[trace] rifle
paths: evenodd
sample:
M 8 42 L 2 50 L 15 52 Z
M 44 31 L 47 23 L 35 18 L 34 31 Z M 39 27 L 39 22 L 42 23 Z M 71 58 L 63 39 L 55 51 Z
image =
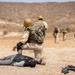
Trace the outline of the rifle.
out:
M 75 66 L 71 65 L 69 65 L 64 68 L 62 68 L 62 73 L 67 74 L 65 73 L 69 73 L 69 69 L 70 70 L 75 72 Z

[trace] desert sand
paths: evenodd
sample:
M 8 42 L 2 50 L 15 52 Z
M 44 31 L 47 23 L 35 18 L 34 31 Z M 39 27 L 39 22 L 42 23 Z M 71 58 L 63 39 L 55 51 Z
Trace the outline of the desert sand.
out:
M 48 33 L 46 36 L 44 44 L 44 54 L 46 57 L 47 61 L 46 65 L 39 65 L 37 64 L 35 68 L 25 67 L 21 67 L 9 66 L 5 65 L 7 66 L 0 65 L 0 75 L 16 75 L 14 74 L 19 75 L 63 75 L 65 74 L 61 73 L 62 67 L 64 67 L 68 65 L 75 65 L 75 39 L 73 35 L 75 33 L 68 33 L 67 35 L 67 39 L 66 41 L 62 41 L 62 34 L 59 35 L 59 43 L 57 44 L 54 43 L 54 39 L 52 35 L 52 33 Z M 18 53 L 16 51 L 12 51 L 13 46 L 21 39 L 21 36 L 9 37 L 4 36 L 0 36 L 0 58 L 13 54 L 14 54 Z M 25 51 L 24 49 L 23 53 L 24 55 L 28 55 L 34 57 L 33 51 L 27 51 L 27 50 Z M 70 72 L 66 75 L 75 75 L 75 72 L 71 71 L 68 71 Z

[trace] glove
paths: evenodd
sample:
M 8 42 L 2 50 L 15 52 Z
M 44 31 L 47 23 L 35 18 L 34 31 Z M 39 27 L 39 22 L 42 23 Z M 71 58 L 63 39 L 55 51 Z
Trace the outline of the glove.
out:
M 22 42 L 18 42 L 20 43 L 17 43 L 17 51 L 21 49 L 22 49 L 23 42 L 22 44 Z

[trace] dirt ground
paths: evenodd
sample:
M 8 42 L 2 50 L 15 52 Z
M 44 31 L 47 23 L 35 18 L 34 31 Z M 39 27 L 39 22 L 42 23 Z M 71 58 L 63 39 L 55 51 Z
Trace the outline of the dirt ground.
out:
M 62 41 L 62 34 L 59 35 L 59 43 L 57 44 L 54 43 L 54 39 L 52 35 L 52 33 L 50 33 L 46 35 L 44 46 L 44 53 L 45 51 L 44 55 L 46 56 L 47 60 L 47 64 L 45 65 L 36 65 L 36 66 L 35 68 L 25 67 L 20 67 L 10 66 L 6 66 L 0 65 L 0 75 L 16 75 L 14 74 L 19 75 L 63 75 L 65 74 L 61 73 L 62 67 L 65 67 L 67 65 L 75 65 L 75 39 L 73 35 L 75 33 L 68 33 L 67 35 L 67 39 L 66 41 Z M 18 36 L 14 37 L 10 37 L 0 36 L 0 58 L 13 54 L 15 54 L 18 52 L 14 51 L 13 53 L 12 49 L 15 44 L 21 39 L 21 36 L 17 37 Z M 34 51 L 23 51 L 24 56 L 25 55 L 28 55 L 34 57 L 33 52 Z M 66 75 L 75 75 L 75 72 L 71 71 Z

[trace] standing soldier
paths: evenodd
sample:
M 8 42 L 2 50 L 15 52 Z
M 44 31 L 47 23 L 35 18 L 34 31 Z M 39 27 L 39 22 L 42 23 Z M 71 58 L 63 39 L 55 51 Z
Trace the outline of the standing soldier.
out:
M 42 16 L 40 15 L 38 18 L 38 22 L 36 22 L 37 24 L 44 25 L 45 26 L 45 30 L 49 29 L 48 28 L 48 23 L 47 25 L 46 21 L 44 21 Z
M 64 27 L 62 32 L 63 34 L 63 41 L 67 40 L 66 39 L 66 37 L 67 31 Z
M 22 54 L 22 50 L 24 49 L 27 50 L 25 49 L 30 50 L 34 50 L 34 55 L 37 62 L 39 64 L 45 65 L 46 63 L 46 61 L 43 55 L 43 45 L 45 34 L 45 26 L 43 25 L 39 25 L 35 23 L 33 26 L 33 24 L 31 20 L 32 19 L 27 18 L 29 19 L 25 19 L 24 22 L 25 31 L 23 36 L 19 43 L 17 43 L 17 45 L 13 47 L 13 51 L 17 48 L 18 53 Z M 43 22 L 42 24 L 44 24 Z M 37 29 L 38 29 L 38 30 L 37 31 Z
M 55 26 L 53 31 L 53 35 L 54 37 L 55 43 L 58 43 L 59 33 L 60 31 L 58 27 L 56 26 Z

